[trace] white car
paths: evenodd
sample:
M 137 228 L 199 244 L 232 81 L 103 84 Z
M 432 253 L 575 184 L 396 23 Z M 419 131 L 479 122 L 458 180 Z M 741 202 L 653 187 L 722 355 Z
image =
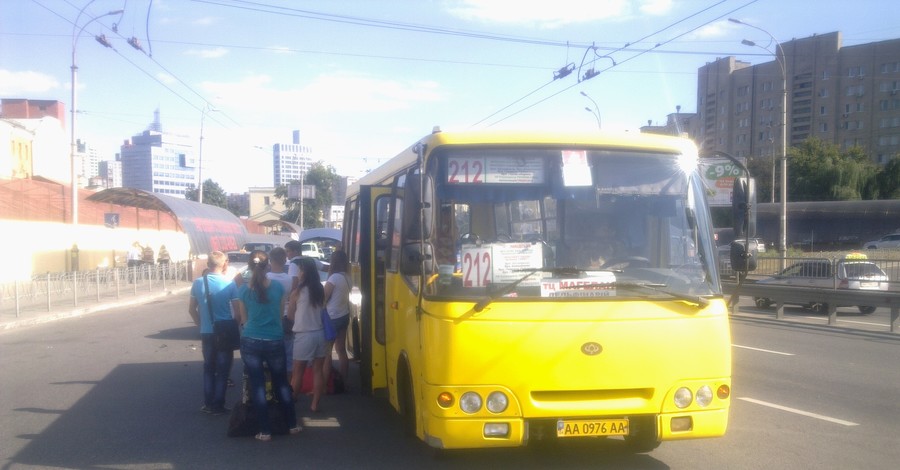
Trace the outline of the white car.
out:
M 782 272 L 771 277 L 758 280 L 756 284 L 766 284 L 805 287 L 830 288 L 860 290 L 879 290 L 886 291 L 889 287 L 889 278 L 879 266 L 868 260 L 864 254 L 850 254 L 836 263 L 823 259 L 815 259 L 800 261 L 785 268 Z M 802 306 L 821 313 L 827 313 L 828 305 L 824 303 L 811 303 Z M 758 297 L 754 299 L 757 307 L 768 308 L 775 302 L 768 298 Z M 858 306 L 859 311 L 863 314 L 872 314 L 875 310 L 874 306 Z
M 867 242 L 863 245 L 865 249 L 894 248 L 900 248 L 900 232 L 896 232 L 894 233 L 885 235 L 878 240 L 872 241 Z
M 309 242 L 305 242 L 301 244 L 301 256 L 308 257 L 320 260 L 324 260 L 324 255 L 317 244 Z

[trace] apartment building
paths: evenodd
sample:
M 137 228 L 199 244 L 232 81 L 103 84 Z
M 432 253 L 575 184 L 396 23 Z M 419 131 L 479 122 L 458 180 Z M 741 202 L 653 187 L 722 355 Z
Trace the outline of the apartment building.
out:
M 900 152 L 900 39 L 843 47 L 840 31 L 782 42 L 777 59 L 755 65 L 732 57 L 721 58 L 698 69 L 697 113 L 698 117 L 698 143 L 704 151 L 723 151 L 737 157 L 752 158 L 773 158 L 781 153 L 781 129 L 784 122 L 788 147 L 813 137 L 847 148 L 860 145 L 879 164 L 885 163 Z M 786 119 L 782 121 L 782 95 L 786 85 L 787 93 Z M 775 52 L 776 46 L 772 43 L 770 50 Z

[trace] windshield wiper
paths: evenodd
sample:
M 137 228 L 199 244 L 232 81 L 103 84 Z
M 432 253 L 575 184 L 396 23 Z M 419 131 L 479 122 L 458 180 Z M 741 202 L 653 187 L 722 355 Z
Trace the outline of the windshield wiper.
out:
M 670 291 L 664 288 L 667 284 L 645 283 L 621 282 L 617 282 L 613 285 L 617 287 L 632 288 L 643 288 L 669 296 L 673 298 L 686 301 L 692 303 L 697 304 L 698 307 L 705 307 L 709 305 L 709 300 L 701 296 L 685 294 Z
M 473 307 L 473 309 L 476 313 L 481 311 L 494 300 L 497 298 L 507 294 L 513 290 L 517 286 L 526 279 L 537 272 L 553 268 L 535 268 L 533 269 L 524 270 L 528 273 L 514 282 L 505 286 L 497 291 L 492 293 L 484 299 L 477 302 Z
M 555 274 L 579 274 L 589 272 L 605 271 L 610 272 L 609 270 L 588 269 L 573 267 L 544 267 L 524 270 L 526 274 L 512 283 L 508 284 L 479 301 L 473 307 L 474 312 L 479 313 L 492 302 L 496 299 L 505 295 L 512 291 L 522 282 L 537 272 L 549 272 Z M 666 295 L 673 298 L 695 304 L 699 307 L 705 307 L 709 305 L 709 300 L 703 297 L 675 292 L 664 289 L 667 284 L 626 282 L 614 281 L 612 285 L 625 288 L 642 288 Z

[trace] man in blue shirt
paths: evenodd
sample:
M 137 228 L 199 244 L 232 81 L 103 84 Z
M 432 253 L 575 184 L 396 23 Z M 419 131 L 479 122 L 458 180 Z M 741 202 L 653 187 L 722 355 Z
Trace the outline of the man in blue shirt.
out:
M 212 251 L 207 258 L 206 283 L 203 276 L 194 280 L 191 290 L 189 313 L 195 320 L 199 319 L 203 360 L 204 404 L 200 411 L 215 415 L 223 414 L 228 411 L 224 406 L 226 389 L 234 354 L 232 350 L 216 350 L 213 335 L 213 316 L 217 320 L 225 320 L 233 318 L 239 304 L 238 290 L 233 280 L 225 276 L 228 260 L 227 255 L 219 251 Z M 212 310 L 212 316 L 207 302 L 206 285 L 208 281 Z

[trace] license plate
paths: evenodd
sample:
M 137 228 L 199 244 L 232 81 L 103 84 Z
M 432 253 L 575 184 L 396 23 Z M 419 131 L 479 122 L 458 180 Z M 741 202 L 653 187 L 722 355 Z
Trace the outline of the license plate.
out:
M 628 435 L 629 429 L 629 424 L 628 419 L 604 419 L 566 420 L 560 419 L 557 424 L 557 437 L 609 436 L 621 436 Z
M 875 288 L 879 287 L 879 283 L 877 282 L 860 282 L 860 287 L 863 288 Z

